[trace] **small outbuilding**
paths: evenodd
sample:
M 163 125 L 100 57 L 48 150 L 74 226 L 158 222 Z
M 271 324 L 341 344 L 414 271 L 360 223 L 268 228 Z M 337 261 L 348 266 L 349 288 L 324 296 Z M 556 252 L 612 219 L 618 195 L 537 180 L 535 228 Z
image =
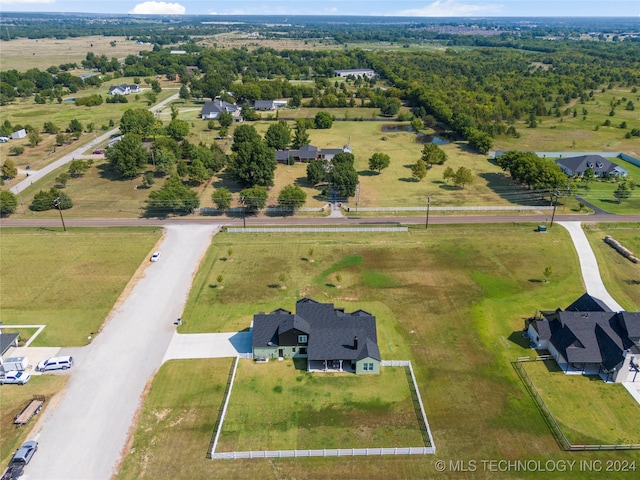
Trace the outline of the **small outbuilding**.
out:
M 21 129 L 17 131 L 12 133 L 11 135 L 11 139 L 15 140 L 16 139 L 22 139 L 27 137 L 27 133 L 25 129 Z

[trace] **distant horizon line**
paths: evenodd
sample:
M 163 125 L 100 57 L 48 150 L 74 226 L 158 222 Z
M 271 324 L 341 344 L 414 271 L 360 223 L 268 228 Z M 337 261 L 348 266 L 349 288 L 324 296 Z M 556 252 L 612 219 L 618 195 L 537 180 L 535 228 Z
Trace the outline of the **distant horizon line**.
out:
M 109 13 L 105 12 L 85 12 L 43 11 L 39 12 L 31 11 L 6 11 L 2 9 L 2 4 L 0 4 L 0 12 L 7 14 L 30 14 L 34 15 L 43 14 L 74 15 L 111 16 L 122 15 L 140 17 L 218 17 L 284 17 L 288 18 L 311 17 L 359 17 L 382 18 L 430 19 L 555 19 L 568 19 L 572 18 L 587 19 L 615 19 L 617 18 L 627 20 L 640 19 L 640 14 L 633 16 L 614 15 L 610 16 L 606 15 L 520 15 L 516 16 L 510 15 L 485 15 L 451 16 L 421 16 L 388 14 L 380 15 L 358 14 L 274 14 L 227 13 L 223 14 L 219 13 L 203 13 L 165 14 L 167 13 L 153 14 L 149 13 L 145 14 L 124 12 Z

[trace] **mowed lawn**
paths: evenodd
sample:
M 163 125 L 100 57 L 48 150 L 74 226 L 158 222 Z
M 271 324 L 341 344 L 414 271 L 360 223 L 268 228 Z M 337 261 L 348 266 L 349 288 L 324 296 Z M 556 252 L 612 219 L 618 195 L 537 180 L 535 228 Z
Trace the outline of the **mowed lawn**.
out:
M 604 238 L 609 235 L 633 252 L 640 258 L 640 224 L 585 224 L 584 230 L 598 261 L 599 270 L 608 291 L 627 311 L 640 311 L 640 263 L 634 263 L 623 256 L 605 242 Z
M 573 444 L 640 444 L 640 406 L 621 384 L 606 384 L 598 376 L 565 375 L 554 361 L 536 361 L 522 364 L 551 413 L 555 417 L 568 440 Z
M 288 359 L 282 362 L 274 361 L 262 365 L 245 359 L 239 365 L 226 417 L 216 452 L 338 448 L 419 447 L 424 445 L 404 368 L 383 367 L 380 375 L 356 375 L 348 373 L 306 373 L 306 362 Z
M 58 228 L 45 229 L 29 228 L 2 228 L 0 232 L 0 278 L 0 303 L 3 324 L 43 324 L 47 326 L 34 342 L 32 346 L 74 346 L 87 344 L 90 336 L 97 332 L 125 287 L 161 236 L 161 228 L 73 228 L 64 233 Z
M 0 412 L 0 430 L 2 437 L 0 444 L 0 463 L 2 469 L 7 465 L 11 457 L 24 441 L 32 439 L 31 431 L 48 407 L 55 408 L 56 399 L 55 395 L 63 390 L 69 377 L 65 375 L 34 375 L 27 384 L 21 386 L 17 385 L 1 385 L 0 390 L 1 407 Z M 46 400 L 41 412 L 30 420 L 28 424 L 18 429 L 13 423 L 15 418 L 31 400 L 34 395 L 44 395 Z

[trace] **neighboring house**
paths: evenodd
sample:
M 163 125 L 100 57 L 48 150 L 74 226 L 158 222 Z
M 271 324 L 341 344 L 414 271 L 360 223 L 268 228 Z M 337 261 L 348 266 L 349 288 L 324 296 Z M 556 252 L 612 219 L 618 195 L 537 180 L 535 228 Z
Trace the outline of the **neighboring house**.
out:
M 287 106 L 287 100 L 256 100 L 253 108 L 256 110 L 267 111 L 271 111 Z
M 188 52 L 184 50 L 171 50 L 170 53 L 172 55 L 180 55 L 185 54 Z
M 349 314 L 329 303 L 320 303 L 308 298 L 303 298 L 296 303 L 296 312 L 292 313 L 281 308 L 268 314 L 261 313 L 254 316 L 252 332 L 252 348 L 253 358 L 257 361 L 265 361 L 278 358 L 296 358 L 307 359 L 307 371 L 333 371 L 376 374 L 380 372 L 380 354 L 377 341 L 376 318 L 362 309 Z
M 588 168 L 592 168 L 596 177 L 619 176 L 627 176 L 628 172 L 623 168 L 615 164 L 599 155 L 585 155 L 581 156 L 556 159 L 556 162 L 567 176 L 572 177 L 582 177 Z
M 540 316 L 529 321 L 527 332 L 534 348 L 541 350 L 548 350 L 564 373 L 579 373 L 600 376 L 604 381 L 617 383 L 640 380 L 640 312 L 613 312 L 600 300 L 585 293 L 564 311 L 560 309 L 553 311 L 541 311 Z
M 314 159 L 320 159 L 329 161 L 333 159 L 334 156 L 340 153 L 351 153 L 352 151 L 350 146 L 346 145 L 342 148 L 335 148 L 319 149 L 312 145 L 305 145 L 296 150 L 276 150 L 276 160 L 280 163 L 291 163 L 290 158 L 295 162 L 303 162 L 307 163 Z
M 335 70 L 335 75 L 338 77 L 346 77 L 350 76 L 359 77 L 364 77 L 371 78 L 376 76 L 375 70 L 370 69 L 345 69 L 341 70 Z
M 217 119 L 220 113 L 227 112 L 231 114 L 235 121 L 241 121 L 240 112 L 241 114 L 241 109 L 238 105 L 229 103 L 219 99 L 214 100 L 216 101 L 210 102 L 206 102 L 203 107 L 201 113 L 201 118 L 206 120 Z
M 132 93 L 139 93 L 142 91 L 138 84 L 134 84 L 130 85 L 126 84 L 121 84 L 123 85 L 111 86 L 109 89 L 109 94 L 114 95 L 128 95 Z
M 15 140 L 16 139 L 20 139 L 25 138 L 27 137 L 27 133 L 25 129 L 21 129 L 17 131 L 12 133 L 11 135 L 11 139 Z
M 0 326 L 0 357 L 4 356 L 8 349 L 12 347 L 17 347 L 19 339 L 19 333 L 2 333 L 2 330 Z

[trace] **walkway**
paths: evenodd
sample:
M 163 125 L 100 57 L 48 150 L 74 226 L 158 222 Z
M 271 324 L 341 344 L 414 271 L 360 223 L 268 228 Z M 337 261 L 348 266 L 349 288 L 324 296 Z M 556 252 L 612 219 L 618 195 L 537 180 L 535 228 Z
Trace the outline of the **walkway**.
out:
M 618 304 L 608 292 L 603 284 L 595 255 L 581 226 L 581 222 L 556 222 L 567 230 L 571 237 L 578 255 L 582 273 L 584 286 L 588 294 L 601 300 L 613 311 L 618 312 L 625 309 Z

